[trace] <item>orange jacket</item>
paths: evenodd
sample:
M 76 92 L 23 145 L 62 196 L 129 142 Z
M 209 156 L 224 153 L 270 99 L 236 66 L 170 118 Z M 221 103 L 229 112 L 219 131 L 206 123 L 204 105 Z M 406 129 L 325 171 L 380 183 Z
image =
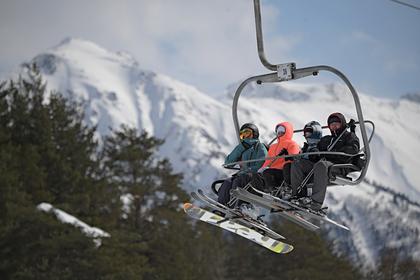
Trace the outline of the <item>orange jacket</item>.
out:
M 277 142 L 271 145 L 270 146 L 268 152 L 268 157 L 274 157 L 278 155 L 284 148 L 287 150 L 289 155 L 295 154 L 299 154 L 300 150 L 299 145 L 292 139 L 293 135 L 293 125 L 288 122 L 281 122 L 276 127 L 280 125 L 285 126 L 286 130 L 284 135 L 280 137 L 277 137 Z M 285 163 L 291 161 L 287 161 L 286 162 L 284 158 L 280 158 L 275 160 L 269 159 L 265 161 L 262 167 L 267 167 L 277 169 L 282 169 Z

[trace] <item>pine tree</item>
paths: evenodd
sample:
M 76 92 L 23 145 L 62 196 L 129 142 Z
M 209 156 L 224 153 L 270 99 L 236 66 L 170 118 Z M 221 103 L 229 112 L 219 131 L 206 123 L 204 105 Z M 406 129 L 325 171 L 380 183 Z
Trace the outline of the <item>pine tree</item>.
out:
M 260 277 L 264 279 L 337 279 L 337 274 L 342 279 L 360 279 L 361 275 L 355 270 L 347 260 L 334 256 L 330 250 L 328 245 L 318 234 L 308 231 L 288 222 L 280 221 L 273 217 L 270 223 L 271 228 L 287 237 L 286 242 L 294 245 L 294 250 L 286 255 L 275 254 L 257 245 L 251 243 L 239 238 L 232 238 L 232 242 L 237 243 L 231 246 L 236 249 L 230 253 L 227 279 L 254 279 Z
M 181 188 L 182 176 L 173 172 L 172 167 L 167 159 L 159 159 L 156 155 L 157 148 L 164 142 L 148 135 L 145 131 L 139 133 L 134 129 L 123 126 L 120 131 L 115 132 L 112 136 L 107 138 L 104 145 L 104 159 L 105 173 L 109 184 L 120 190 L 120 195 L 129 195 L 132 199 L 128 211 L 121 214 L 120 227 L 127 231 L 141 233 L 144 242 L 148 244 L 147 256 L 150 264 L 154 269 L 148 272 L 145 279 L 214 279 L 220 272 L 208 268 L 208 252 L 213 248 L 215 244 L 220 243 L 220 235 L 209 234 L 209 228 L 201 225 L 192 226 L 189 219 L 183 212 L 181 207 L 182 203 L 188 200 L 188 196 Z M 218 261 L 220 254 L 215 250 L 213 260 Z
M 420 262 L 412 259 L 406 256 L 402 256 L 401 252 L 394 248 L 384 247 L 381 251 L 379 255 L 380 257 L 379 262 L 374 270 L 369 272 L 365 279 L 385 280 L 392 279 L 403 279 L 412 280 L 420 278 Z
M 89 174 L 89 168 L 95 166 L 95 162 L 91 159 L 95 146 L 92 141 L 92 131 L 81 125 L 80 116 L 73 107 L 61 96 L 52 95 L 48 102 L 44 101 L 45 88 L 36 66 L 27 66 L 27 75 L 0 87 L 0 203 L 1 207 L 0 240 L 0 279 L 92 279 L 92 275 L 97 271 L 91 260 L 97 257 L 98 251 L 91 239 L 87 237 L 77 228 L 61 223 L 54 217 L 36 210 L 38 203 L 42 201 L 61 203 L 70 210 L 78 209 L 80 198 L 91 194 L 86 190 L 93 178 Z M 64 188 L 57 192 L 57 185 Z

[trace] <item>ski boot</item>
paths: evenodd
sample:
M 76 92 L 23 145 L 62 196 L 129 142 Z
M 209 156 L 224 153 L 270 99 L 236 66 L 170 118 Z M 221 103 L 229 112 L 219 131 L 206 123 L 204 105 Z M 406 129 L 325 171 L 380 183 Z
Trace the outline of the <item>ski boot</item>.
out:
M 292 188 L 290 186 L 286 185 L 284 185 L 281 190 L 279 196 L 279 198 L 286 201 L 290 201 L 290 200 L 292 197 Z
M 323 210 L 327 208 L 322 208 L 322 204 L 313 200 L 311 197 L 303 197 L 299 199 L 298 200 L 298 205 L 305 208 L 310 209 L 311 211 L 323 216 L 327 214 Z

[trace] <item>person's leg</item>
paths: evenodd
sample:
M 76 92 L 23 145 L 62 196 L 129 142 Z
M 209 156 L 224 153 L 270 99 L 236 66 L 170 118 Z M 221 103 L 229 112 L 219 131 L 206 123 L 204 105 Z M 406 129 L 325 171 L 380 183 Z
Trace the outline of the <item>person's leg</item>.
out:
M 234 178 L 232 177 L 230 178 L 225 180 L 222 184 L 218 191 L 218 202 L 225 205 L 229 202 L 230 198 L 230 192 L 232 188 L 233 180 Z
M 234 178 L 232 185 L 232 189 L 241 188 L 246 188 L 249 192 L 260 196 L 260 194 L 252 190 L 251 186 L 258 189 L 260 188 L 259 184 L 260 185 L 264 183 L 258 174 L 249 173 L 243 174 Z M 258 219 L 259 212 L 251 203 L 241 200 L 236 200 L 235 202 L 231 201 L 232 205 L 229 205 L 229 207 L 234 207 L 239 209 L 244 214 L 249 216 L 254 219 Z
M 314 181 L 312 195 L 311 197 L 314 202 L 318 203 L 322 206 L 326 193 L 326 189 L 329 182 L 328 170 L 332 163 L 328 161 L 318 161 L 314 166 Z
M 278 182 L 279 178 L 278 169 L 274 169 L 271 168 L 264 170 L 263 175 L 264 182 L 266 191 L 271 191 L 276 187 L 279 185 Z M 282 172 L 281 175 L 281 179 L 282 177 Z
M 292 163 L 291 168 L 290 176 L 291 182 L 292 192 L 292 196 L 297 196 L 298 192 L 298 189 L 303 181 L 312 169 L 314 165 L 311 161 L 303 159 L 299 160 L 297 160 Z
M 283 175 L 284 181 L 289 187 L 291 184 L 291 167 L 292 163 L 290 162 L 286 163 L 283 167 Z
M 244 174 L 242 174 L 238 176 L 236 176 L 232 182 L 232 189 L 241 188 L 245 188 L 252 193 L 256 193 L 251 191 L 250 186 L 258 188 L 256 185 L 257 185 L 256 178 L 253 178 L 254 174 L 248 173 Z

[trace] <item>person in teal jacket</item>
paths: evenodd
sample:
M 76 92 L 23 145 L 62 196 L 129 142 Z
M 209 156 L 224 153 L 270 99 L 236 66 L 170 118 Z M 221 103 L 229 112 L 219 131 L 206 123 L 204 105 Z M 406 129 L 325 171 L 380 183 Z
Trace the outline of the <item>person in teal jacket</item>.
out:
M 241 126 L 240 133 L 241 143 L 237 145 L 229 155 L 225 158 L 225 164 L 229 164 L 234 162 L 250 160 L 261 159 L 260 161 L 245 163 L 240 166 L 240 171 L 228 179 L 223 182 L 218 192 L 218 202 L 233 208 L 233 205 L 228 205 L 230 198 L 230 193 L 231 189 L 240 187 L 242 188 L 252 180 L 254 174 L 256 174 L 263 164 L 267 155 L 267 150 L 264 144 L 259 141 L 259 130 L 253 123 L 247 123 Z

